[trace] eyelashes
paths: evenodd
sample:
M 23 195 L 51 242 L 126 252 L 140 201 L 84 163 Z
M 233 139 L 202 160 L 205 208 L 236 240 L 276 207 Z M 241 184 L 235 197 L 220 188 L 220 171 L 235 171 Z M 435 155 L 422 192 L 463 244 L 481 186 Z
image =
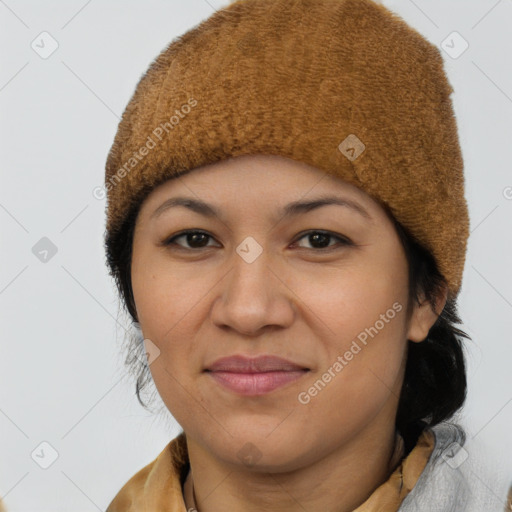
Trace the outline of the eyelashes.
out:
M 304 249 L 316 252 L 324 252 L 342 248 L 348 246 L 354 246 L 355 244 L 345 236 L 324 230 L 309 230 L 298 235 L 293 243 L 293 246 L 303 239 L 307 239 L 313 247 L 299 247 L 299 249 Z M 206 249 L 217 246 L 208 245 L 209 239 L 215 240 L 213 236 L 206 232 L 201 230 L 185 230 L 164 240 L 161 245 L 168 247 L 191 252 L 197 252 L 202 249 Z M 186 247 L 176 242 L 183 238 L 190 247 Z M 335 245 L 329 245 L 332 238 L 339 242 Z M 315 243 L 321 247 L 314 247 Z M 199 247 L 195 247 L 192 245 L 199 245 Z M 330 241 L 326 245 L 326 240 Z
M 176 246 L 180 247 L 184 249 L 193 250 L 197 250 L 197 248 L 187 248 L 180 245 L 174 241 L 184 238 L 189 242 L 195 237 L 197 242 L 197 238 L 204 240 L 206 238 L 213 239 L 213 237 L 207 233 L 203 231 L 195 230 L 186 230 L 165 240 L 162 245 L 169 246 Z M 198 248 L 201 249 L 207 247 L 212 247 L 210 246 L 202 246 Z

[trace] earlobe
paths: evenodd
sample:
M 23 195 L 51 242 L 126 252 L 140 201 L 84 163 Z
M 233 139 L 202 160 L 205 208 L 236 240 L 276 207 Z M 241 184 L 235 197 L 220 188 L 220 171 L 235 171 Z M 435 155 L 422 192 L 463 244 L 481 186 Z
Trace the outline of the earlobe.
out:
M 442 293 L 438 298 L 435 305 L 435 313 L 433 310 L 431 303 L 422 296 L 419 304 L 415 304 L 413 312 L 411 316 L 407 337 L 410 341 L 417 342 L 421 342 L 426 339 L 431 328 L 436 321 L 439 315 L 443 310 L 447 300 L 448 288 L 444 287 Z

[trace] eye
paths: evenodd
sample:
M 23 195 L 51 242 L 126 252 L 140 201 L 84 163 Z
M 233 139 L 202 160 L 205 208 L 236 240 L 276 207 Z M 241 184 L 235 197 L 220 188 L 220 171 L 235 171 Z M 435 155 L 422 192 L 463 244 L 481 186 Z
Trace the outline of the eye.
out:
M 310 231 L 304 234 L 297 240 L 301 240 L 307 238 L 309 242 L 313 245 L 313 249 L 329 249 L 335 246 L 329 244 L 329 241 L 335 239 L 339 241 L 338 245 L 347 246 L 354 245 L 348 238 L 336 235 L 332 233 L 325 231 L 317 231 Z
M 207 243 L 209 239 L 214 239 L 207 233 L 202 231 L 194 230 L 187 230 L 164 241 L 162 244 L 166 246 L 175 245 L 185 249 L 198 249 L 208 247 Z M 189 246 L 187 247 L 175 242 L 180 239 L 184 239 Z
M 204 231 L 194 230 L 186 230 L 162 242 L 163 246 L 176 246 L 183 249 L 189 249 L 191 250 L 212 247 L 212 245 L 208 245 L 209 240 L 213 240 L 213 237 Z M 327 231 L 312 230 L 302 234 L 302 235 L 297 241 L 304 239 L 308 240 L 312 247 L 301 247 L 307 249 L 329 250 L 336 247 L 336 244 L 333 245 L 329 242 L 337 240 L 339 245 L 346 246 L 354 245 L 352 241 L 345 237 L 337 235 Z M 183 239 L 188 246 L 176 241 Z

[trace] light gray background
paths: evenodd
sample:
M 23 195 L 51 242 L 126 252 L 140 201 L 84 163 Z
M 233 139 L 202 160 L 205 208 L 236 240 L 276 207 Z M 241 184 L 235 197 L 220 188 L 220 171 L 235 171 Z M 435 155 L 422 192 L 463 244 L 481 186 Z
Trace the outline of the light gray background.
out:
M 169 440 L 177 434 L 179 426 L 144 411 L 136 401 L 133 381 L 124 374 L 120 346 L 127 319 L 118 317 L 118 301 L 105 267 L 102 243 L 105 201 L 93 198 L 92 189 L 102 185 L 105 160 L 122 113 L 142 73 L 168 43 L 228 2 L 210 0 L 130 1 L 26 1 L 0 0 L 2 63 L 0 71 L 0 173 L 0 309 L 1 313 L 0 402 L 0 490 L 9 511 L 103 511 L 114 495 L 135 472 L 155 458 Z M 510 65 L 512 4 L 511 0 L 390 0 L 383 2 L 438 47 L 456 30 L 470 45 L 457 59 L 442 51 L 450 81 L 456 92 L 453 96 L 466 168 L 466 187 L 472 227 L 460 304 L 465 329 L 475 342 L 468 346 L 469 396 L 461 418 L 469 433 L 487 446 L 491 462 L 501 461 L 512 478 L 512 319 L 511 239 L 512 225 L 512 74 Z M 43 30 L 49 32 L 60 46 L 45 60 L 30 47 Z M 44 264 L 31 251 L 42 237 L 49 237 L 58 252 Z M 48 458 L 50 450 L 39 445 L 46 440 L 58 453 L 58 459 L 44 470 L 30 457 L 34 450 Z

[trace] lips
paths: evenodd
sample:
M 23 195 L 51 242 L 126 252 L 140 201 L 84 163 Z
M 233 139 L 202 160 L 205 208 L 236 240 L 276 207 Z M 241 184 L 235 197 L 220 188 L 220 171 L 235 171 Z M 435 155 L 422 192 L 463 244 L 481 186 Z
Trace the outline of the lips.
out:
M 205 371 L 216 372 L 221 372 L 244 373 L 248 374 L 270 372 L 296 371 L 309 370 L 309 368 L 285 359 L 275 356 L 265 355 L 252 358 L 240 355 L 235 355 L 228 357 L 220 358 L 207 367 Z
M 252 358 L 237 355 L 216 360 L 204 370 L 216 382 L 226 389 L 240 395 L 253 396 L 264 395 L 295 381 L 303 377 L 310 369 L 288 360 L 275 356 L 266 355 Z

